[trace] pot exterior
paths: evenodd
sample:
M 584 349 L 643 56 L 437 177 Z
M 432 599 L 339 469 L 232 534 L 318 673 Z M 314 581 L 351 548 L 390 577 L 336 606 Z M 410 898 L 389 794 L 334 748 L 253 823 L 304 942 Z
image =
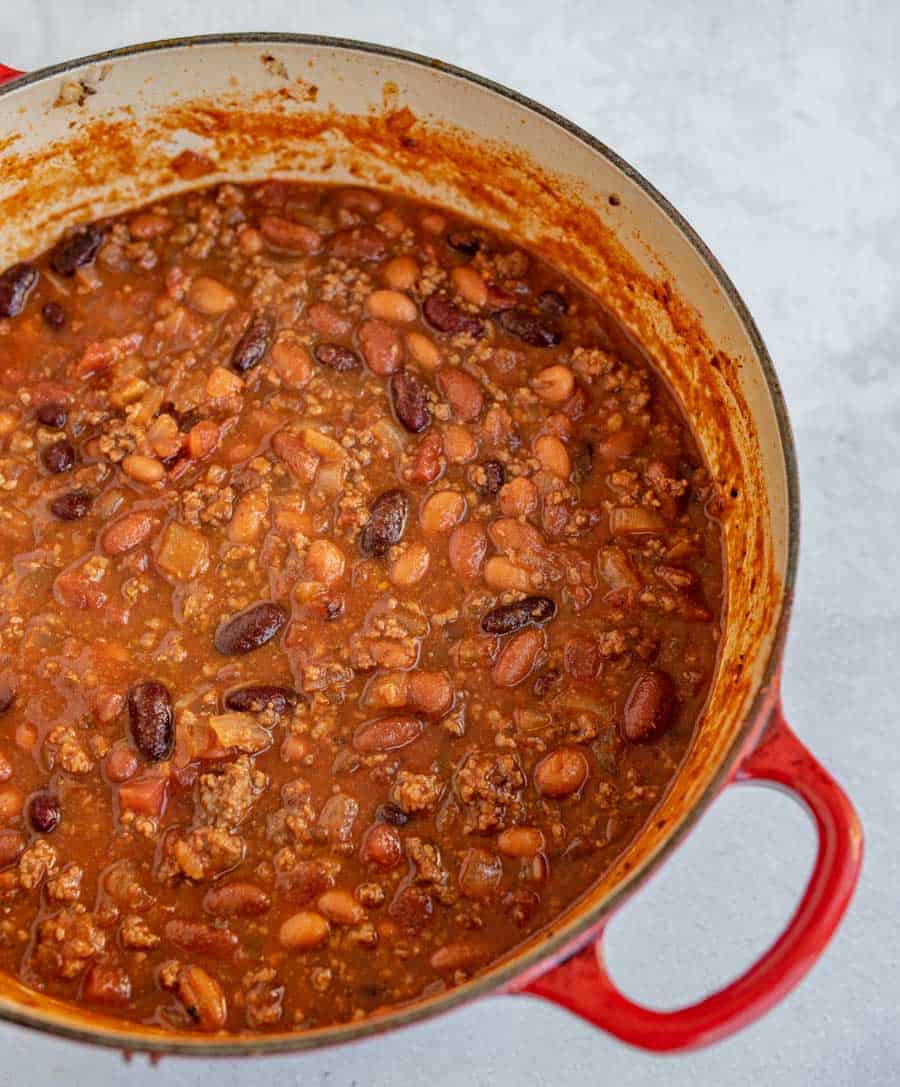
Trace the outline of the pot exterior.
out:
M 589 937 L 687 831 L 755 742 L 776 701 L 775 676 L 789 608 L 798 544 L 796 472 L 787 418 L 770 359 L 739 295 L 702 242 L 651 185 L 600 143 L 542 108 L 481 79 L 423 58 L 351 42 L 275 35 L 242 35 L 138 46 L 51 69 L 18 80 L 1 93 L 7 130 L 0 133 L 0 268 L 47 245 L 65 226 L 193 185 L 268 176 L 373 185 L 444 204 L 516 235 L 598 293 L 650 353 L 689 413 L 724 502 L 722 515 L 729 572 L 729 600 L 717 679 L 690 753 L 653 820 L 598 885 L 544 933 L 467 985 L 376 1019 L 306 1033 L 217 1039 L 180 1036 L 123 1024 L 38 998 L 9 979 L 0 979 L 0 1015 L 33 1026 L 117 1047 L 171 1052 L 232 1054 L 287 1051 L 349 1040 L 419 1019 L 481 994 L 524 985 Z M 200 152 L 212 162 L 211 173 L 188 183 L 172 169 L 172 160 L 185 148 Z

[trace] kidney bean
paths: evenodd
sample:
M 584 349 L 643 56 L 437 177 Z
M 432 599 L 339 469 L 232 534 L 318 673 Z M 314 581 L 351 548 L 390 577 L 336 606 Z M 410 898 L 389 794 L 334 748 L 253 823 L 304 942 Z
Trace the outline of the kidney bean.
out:
M 325 892 L 319 896 L 316 904 L 319 910 L 330 922 L 340 925 L 349 926 L 361 924 L 366 919 L 366 913 L 363 907 L 356 901 L 351 893 L 343 889 L 334 889 Z
M 95 224 L 89 224 L 78 228 L 60 241 L 51 253 L 51 265 L 56 273 L 65 277 L 72 277 L 78 268 L 92 263 L 104 239 L 105 232 Z
M 455 417 L 467 422 L 476 420 L 484 408 L 484 397 L 481 386 L 471 375 L 456 367 L 446 367 L 438 371 L 437 382 L 442 394 L 448 402 Z
M 486 534 L 481 524 L 475 521 L 462 524 L 453 529 L 448 542 L 448 559 L 453 572 L 459 577 L 465 580 L 473 580 L 479 576 L 486 556 L 488 543 Z
M 264 216 L 259 223 L 260 233 L 274 246 L 288 251 L 311 255 L 320 251 L 322 246 L 322 237 L 318 231 L 308 226 L 277 216 Z
M 18 316 L 24 308 L 30 293 L 37 283 L 39 276 L 37 268 L 32 264 L 21 262 L 10 267 L 0 275 L 0 318 L 10 318 Z
M 396 827 L 404 826 L 409 820 L 409 815 L 397 806 L 391 803 L 387 803 L 380 806 L 376 809 L 375 815 L 377 819 Z
M 585 441 L 578 441 L 573 447 L 570 455 L 573 470 L 578 481 L 583 482 L 590 476 L 593 469 L 593 449 L 590 443 Z
M 131 736 L 136 748 L 147 762 L 158 762 L 169 758 L 174 750 L 175 730 L 172 702 L 168 689 L 161 682 L 150 680 L 134 685 L 128 692 L 127 699 Z
M 419 522 L 424 532 L 429 535 L 446 534 L 465 517 L 466 509 L 466 501 L 463 495 L 455 491 L 449 490 L 438 491 L 427 498 L 420 509 Z
M 54 429 L 61 429 L 65 427 L 68 416 L 66 405 L 59 401 L 50 400 L 40 405 L 35 412 L 36 419 L 44 426 Z
M 555 602 L 551 598 L 539 596 L 529 596 L 519 601 L 494 608 L 483 617 L 481 625 L 484 632 L 495 635 L 503 635 L 511 633 L 529 624 L 542 624 L 554 618 L 557 610 Z
M 16 700 L 16 690 L 7 683 L 0 683 L 0 717 L 8 712 L 13 706 Z
M 351 349 L 341 345 L 332 343 L 319 343 L 314 350 L 314 356 L 319 363 L 339 373 L 346 373 L 360 368 L 361 363 L 357 354 Z
M 46 469 L 56 475 L 71 470 L 75 463 L 75 450 L 71 443 L 66 440 L 61 440 L 44 447 L 41 456 L 42 461 Z
M 568 304 L 563 295 L 556 291 L 552 290 L 548 290 L 541 293 L 538 297 L 538 306 L 544 312 L 553 316 L 561 316 L 568 312 Z
M 428 388 L 414 372 L 407 370 L 399 370 L 392 375 L 390 381 L 390 392 L 395 414 L 403 426 L 412 433 L 420 433 L 430 425 L 432 417 L 428 401 Z
M 92 501 L 91 495 L 87 491 L 81 490 L 75 490 L 58 496 L 50 502 L 50 509 L 53 515 L 61 520 L 70 521 L 79 520 L 86 516 L 90 509 Z
M 448 246 L 458 252 L 470 257 L 475 255 L 479 250 L 481 246 L 481 242 L 475 233 L 471 231 L 452 231 L 447 234 L 446 241 Z
M 475 338 L 481 338 L 485 332 L 485 323 L 480 317 L 470 314 L 454 303 L 446 295 L 433 294 L 423 304 L 423 314 L 428 324 L 439 331 L 452 334 L 466 334 Z
M 211 888 L 206 893 L 203 900 L 203 908 L 206 912 L 218 917 L 256 917 L 266 913 L 270 909 L 271 899 L 262 889 L 251 883 L 245 882 L 236 882 Z
M 176 992 L 190 1019 L 202 1028 L 209 1031 L 222 1030 L 227 1020 L 227 1003 L 223 990 L 217 981 L 198 965 L 190 965 L 179 970 L 176 983 Z
M 369 521 L 359 534 L 358 541 L 361 553 L 367 557 L 380 557 L 387 553 L 391 547 L 400 541 L 405 533 L 409 508 L 409 500 L 405 492 L 399 488 L 381 493 L 372 505 Z
M 244 373 L 257 366 L 263 359 L 268 351 L 273 330 L 273 322 L 268 317 L 261 315 L 256 315 L 252 319 L 250 324 L 238 340 L 231 357 L 231 365 L 238 373 Z
M 671 722 L 675 707 L 675 687 L 672 678 L 665 672 L 658 669 L 648 669 L 639 675 L 632 687 L 625 703 L 622 727 L 623 737 L 632 742 L 640 742 L 652 739 L 661 734 Z
M 239 941 L 237 935 L 226 928 L 216 927 L 203 923 L 177 918 L 168 921 L 165 926 L 165 936 L 168 941 L 185 951 L 216 957 L 230 957 L 238 947 Z
M 533 627 L 529 627 L 522 630 L 507 641 L 494 664 L 491 673 L 492 680 L 496 686 L 511 688 L 524 680 L 534 667 L 544 647 L 545 639 L 542 631 Z
M 443 451 L 443 437 L 436 431 L 430 431 L 420 442 L 416 450 L 411 469 L 411 481 L 420 484 L 427 484 L 435 481 L 441 474 L 445 466 L 442 459 Z
M 263 601 L 246 608 L 219 624 L 214 636 L 214 645 L 219 652 L 226 655 L 243 654 L 259 648 L 275 637 L 288 620 L 287 614 L 281 606 L 271 601 Z
M 362 753 L 381 753 L 395 750 L 404 747 L 418 739 L 424 729 L 424 722 L 422 718 L 407 714 L 394 714 L 364 722 L 356 730 L 353 737 L 353 748 Z
M 514 308 L 503 311 L 498 318 L 498 322 L 503 330 L 533 347 L 550 347 L 560 343 L 562 336 L 558 328 L 548 321 L 526 310 L 519 308 Z
M 224 699 L 224 709 L 239 712 L 260 712 L 266 709 L 270 709 L 277 714 L 282 714 L 297 704 L 301 696 L 289 687 L 267 684 L 256 684 L 246 686 L 229 692 Z
M 398 370 L 403 360 L 403 345 L 399 335 L 393 326 L 382 320 L 371 319 L 362 322 L 358 333 L 359 345 L 367 366 L 372 372 L 380 376 L 386 376 Z
M 533 482 L 525 477 L 517 477 L 502 487 L 499 496 L 500 511 L 507 517 L 526 517 L 537 509 L 538 501 L 538 492 Z
M 366 225 L 362 225 L 338 230 L 328 238 L 328 246 L 332 255 L 340 259 L 375 261 L 383 259 L 387 252 L 387 243 L 385 237 L 376 228 Z
M 376 822 L 367 831 L 364 836 L 361 849 L 361 858 L 364 863 L 370 863 L 385 869 L 392 869 L 400 862 L 402 855 L 402 844 L 400 836 L 394 826 L 386 822 Z
M 547 755 L 536 765 L 534 772 L 534 783 L 541 795 L 556 799 L 565 799 L 579 792 L 588 778 L 589 766 L 586 756 L 579 749 L 572 747 L 562 747 Z
M 28 804 L 28 819 L 35 831 L 42 834 L 48 834 L 55 830 L 61 819 L 61 807 L 57 797 L 47 792 L 38 792 L 31 797 Z

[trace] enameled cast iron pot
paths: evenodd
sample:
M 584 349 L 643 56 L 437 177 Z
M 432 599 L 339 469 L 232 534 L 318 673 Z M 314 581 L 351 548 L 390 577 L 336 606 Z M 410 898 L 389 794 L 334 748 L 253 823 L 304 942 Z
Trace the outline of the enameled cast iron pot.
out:
M 545 931 L 462 987 L 369 1020 L 297 1034 L 233 1037 L 177 1035 L 123 1023 L 38 996 L 8 978 L 0 978 L 0 1017 L 40 1029 L 116 1047 L 183 1054 L 258 1054 L 306 1049 L 378 1033 L 492 993 L 523 993 L 551 999 L 631 1044 L 655 1050 L 687 1049 L 722 1038 L 761 1015 L 799 982 L 826 946 L 849 903 L 861 867 L 862 833 L 850 801 L 785 724 L 779 702 L 779 669 L 795 576 L 798 540 L 797 471 L 788 420 L 771 361 L 745 305 L 714 257 L 684 220 L 647 181 L 597 140 L 534 102 L 464 71 L 395 50 L 335 39 L 269 34 L 210 37 L 148 44 L 66 63 L 25 76 L 0 67 L 0 204 L 0 269 L 47 246 L 65 226 L 187 187 L 275 174 L 313 181 L 353 181 L 439 202 L 513 233 L 596 291 L 651 353 L 689 413 L 728 506 L 724 515 L 729 601 L 717 679 L 692 748 L 654 819 L 600 883 Z M 819 854 L 802 901 L 779 940 L 745 974 L 709 998 L 681 1010 L 661 1012 L 636 1005 L 617 991 L 603 965 L 602 933 L 611 915 L 675 847 L 722 788 L 736 780 L 781 785 L 804 803 L 817 825 Z M 171 165 L 186 147 L 206 155 L 213 167 L 203 178 L 184 178 Z

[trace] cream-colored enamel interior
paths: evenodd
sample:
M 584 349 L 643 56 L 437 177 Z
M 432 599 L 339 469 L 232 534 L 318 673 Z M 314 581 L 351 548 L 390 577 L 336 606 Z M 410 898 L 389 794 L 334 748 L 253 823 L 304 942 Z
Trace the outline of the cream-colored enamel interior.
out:
M 600 293 L 643 341 L 691 413 L 710 464 L 728 500 L 726 524 L 730 603 L 719 677 L 694 748 L 654 823 L 595 891 L 559 928 L 578 924 L 657 851 L 695 807 L 733 748 L 759 688 L 776 633 L 788 556 L 788 495 L 785 460 L 772 395 L 754 345 L 735 308 L 693 246 L 647 194 L 607 158 L 555 123 L 488 88 L 434 67 L 334 45 L 279 41 L 184 45 L 111 58 L 30 84 L 0 97 L 0 268 L 43 247 L 68 223 L 109 212 L 189 184 L 172 172 L 170 159 L 185 146 L 205 153 L 217 167 L 203 182 L 277 175 L 374 184 L 443 203 L 517 234 Z M 0 981 L 0 1011 L 33 1003 L 17 986 Z M 45 1007 L 43 1020 L 78 1028 L 78 1015 Z M 107 1041 L 153 1046 L 127 1031 L 107 1035 Z M 92 1018 L 83 1024 L 96 1032 L 102 1021 Z M 330 1031 L 321 1041 L 348 1034 Z

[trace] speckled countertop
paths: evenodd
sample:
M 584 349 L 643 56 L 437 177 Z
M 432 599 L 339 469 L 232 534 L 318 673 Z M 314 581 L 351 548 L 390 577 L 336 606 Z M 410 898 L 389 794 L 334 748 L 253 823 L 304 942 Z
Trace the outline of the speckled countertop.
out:
M 900 1083 L 898 933 L 900 746 L 896 690 L 900 640 L 900 102 L 900 10 L 894 0 L 786 0 L 780 3 L 527 0 L 485 2 L 297 0 L 8 0 L 0 5 L 0 60 L 26 69 L 135 41 L 183 34 L 265 29 L 324 33 L 378 41 L 434 55 L 495 78 L 553 107 L 591 131 L 631 161 L 673 201 L 715 251 L 752 309 L 775 361 L 790 409 L 799 451 L 804 516 L 801 569 L 784 679 L 785 707 L 798 732 L 847 787 L 861 810 L 867 834 L 867 865 L 854 906 L 832 947 L 799 990 L 764 1020 L 713 1050 L 678 1058 L 653 1058 L 629 1050 L 563 1012 L 533 1000 L 492 999 L 414 1029 L 343 1050 L 264 1062 L 162 1063 L 159 1067 L 0 1026 L 0 1086 L 183 1087 L 213 1077 L 218 1087 L 248 1087 L 264 1078 L 273 1087 L 409 1087 L 465 1084 L 530 1087 L 594 1084 L 741 1087 L 865 1087 Z M 633 997 L 662 1005 L 698 997 L 744 966 L 774 935 L 792 908 L 812 862 L 813 831 L 800 808 L 771 790 L 731 789 L 666 868 L 613 922 L 607 942 L 612 971 Z

